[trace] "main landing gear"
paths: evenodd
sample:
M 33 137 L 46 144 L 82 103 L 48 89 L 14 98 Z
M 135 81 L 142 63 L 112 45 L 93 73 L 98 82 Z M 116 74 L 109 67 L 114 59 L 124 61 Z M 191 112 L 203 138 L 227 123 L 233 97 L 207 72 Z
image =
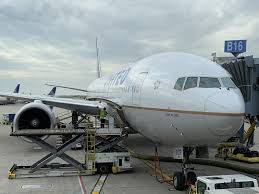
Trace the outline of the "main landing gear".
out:
M 197 180 L 197 176 L 196 175 L 192 170 L 194 170 L 194 168 L 191 168 L 190 165 L 189 157 L 192 152 L 193 152 L 194 148 L 188 147 L 184 147 L 183 150 L 183 156 L 182 171 L 176 172 L 174 173 L 173 180 L 173 184 L 176 190 L 184 190 L 188 188 L 190 184 L 195 184 L 196 180 Z

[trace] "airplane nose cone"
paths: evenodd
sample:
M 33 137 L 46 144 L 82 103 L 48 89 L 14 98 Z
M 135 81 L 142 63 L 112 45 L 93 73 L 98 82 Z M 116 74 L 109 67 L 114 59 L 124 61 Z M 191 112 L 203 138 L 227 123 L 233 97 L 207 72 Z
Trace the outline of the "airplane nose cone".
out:
M 209 97 L 206 102 L 204 107 L 206 112 L 226 113 L 234 113 L 232 114 L 244 113 L 245 111 L 245 106 L 243 98 L 241 93 L 239 92 L 241 91 L 229 91 L 225 92 L 221 92 Z
M 243 123 L 244 119 L 245 106 L 242 94 L 239 90 L 233 91 L 235 90 L 229 91 L 223 92 L 223 91 L 214 95 L 209 97 L 206 102 L 204 108 L 208 115 L 206 118 L 207 123 L 211 124 L 209 129 L 211 133 L 218 137 L 219 137 L 220 140 L 225 140 L 231 137 L 232 136 L 239 130 Z

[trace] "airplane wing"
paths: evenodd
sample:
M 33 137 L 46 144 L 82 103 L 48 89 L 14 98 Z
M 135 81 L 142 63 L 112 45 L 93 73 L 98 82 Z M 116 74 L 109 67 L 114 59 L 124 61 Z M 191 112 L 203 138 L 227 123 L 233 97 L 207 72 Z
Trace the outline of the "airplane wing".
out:
M 58 85 L 49 84 L 45 84 L 46 86 L 50 86 L 58 88 L 68 89 L 82 92 L 91 93 L 102 93 L 104 92 L 92 91 L 83 89 L 71 87 Z
M 90 91 L 83 89 L 82 89 L 71 87 L 64 86 L 58 85 L 48 84 L 44 84 L 47 86 L 49 86 L 61 88 L 73 90 L 84 92 L 90 92 Z
M 105 107 L 99 101 L 81 100 L 65 98 L 59 98 L 47 96 L 33 95 L 27 95 L 16 93 L 6 93 L 0 92 L 0 96 L 10 98 L 32 102 L 36 100 L 38 100 L 47 105 L 54 106 L 52 107 L 57 107 L 66 109 L 76 111 L 83 113 L 91 113 L 98 114 L 99 110 L 99 109 Z

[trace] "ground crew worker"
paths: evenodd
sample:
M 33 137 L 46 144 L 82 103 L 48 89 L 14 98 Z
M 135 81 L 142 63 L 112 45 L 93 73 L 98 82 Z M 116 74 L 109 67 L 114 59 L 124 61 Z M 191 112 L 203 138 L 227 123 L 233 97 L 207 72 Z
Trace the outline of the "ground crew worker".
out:
M 105 118 L 107 114 L 106 108 L 104 108 L 100 110 L 100 118 L 101 124 L 101 128 L 104 128 L 105 122 Z

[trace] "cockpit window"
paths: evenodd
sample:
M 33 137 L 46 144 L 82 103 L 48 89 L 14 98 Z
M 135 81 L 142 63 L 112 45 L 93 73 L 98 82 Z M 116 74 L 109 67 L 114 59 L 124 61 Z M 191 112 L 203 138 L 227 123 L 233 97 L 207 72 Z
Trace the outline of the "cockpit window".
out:
M 218 78 L 204 77 L 200 77 L 200 81 L 199 86 L 201 88 L 220 88 L 221 86 L 220 82 L 219 82 Z
M 222 83 L 224 87 L 229 88 L 236 88 L 236 86 L 230 77 L 223 77 L 225 78 L 221 78 Z
M 175 84 L 174 89 L 178 90 L 182 90 L 183 85 L 185 80 L 185 77 L 182 77 L 178 79 Z
M 185 83 L 184 90 L 191 88 L 193 88 L 197 87 L 197 85 L 198 77 L 188 77 Z

